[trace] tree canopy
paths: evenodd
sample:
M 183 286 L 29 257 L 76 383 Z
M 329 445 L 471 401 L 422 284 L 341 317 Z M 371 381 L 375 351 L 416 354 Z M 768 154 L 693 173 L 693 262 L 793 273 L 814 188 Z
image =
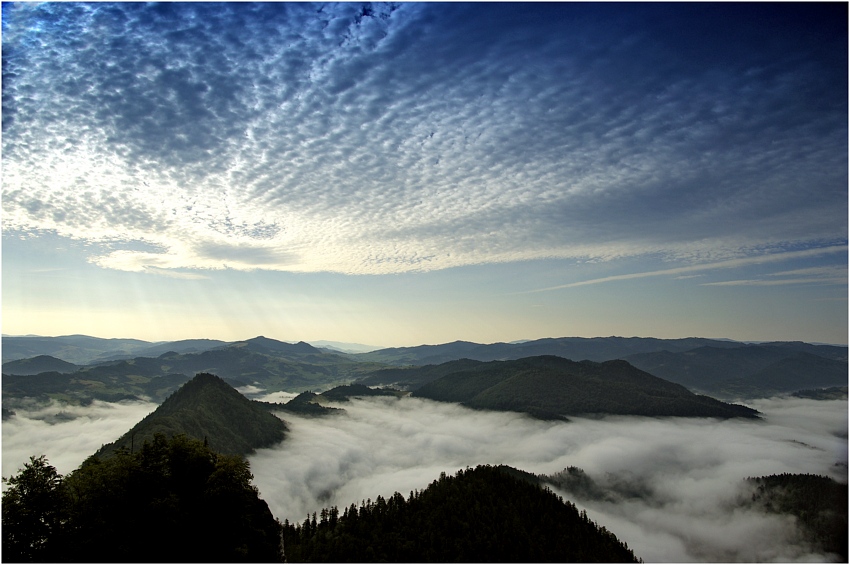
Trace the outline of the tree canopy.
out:
M 242 456 L 218 454 L 203 442 L 180 435 L 171 438 L 158 433 L 133 453 L 121 448 L 110 458 L 90 457 L 78 469 L 63 478 L 43 457 L 32 458 L 17 475 L 7 479 L 10 487 L 3 495 L 3 561 L 101 562 L 272 562 L 280 560 L 280 526 L 251 482 L 253 478 L 248 462 Z

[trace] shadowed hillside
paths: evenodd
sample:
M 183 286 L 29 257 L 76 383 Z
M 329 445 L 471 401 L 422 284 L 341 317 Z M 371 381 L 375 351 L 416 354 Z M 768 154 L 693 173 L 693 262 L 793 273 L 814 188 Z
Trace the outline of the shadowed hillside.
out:
M 439 401 L 458 402 L 472 408 L 518 411 L 545 418 L 556 418 L 567 415 L 592 414 L 704 417 L 756 417 L 756 411 L 746 407 L 724 403 L 712 398 L 693 394 L 684 387 L 653 376 L 636 368 L 624 361 L 611 361 L 600 363 L 588 361 L 576 362 L 553 356 L 542 356 L 510 361 L 481 363 L 469 369 L 469 362 L 462 363 L 456 372 L 449 372 L 453 363 L 446 364 L 447 374 L 414 391 L 412 395 Z
M 284 551 L 287 562 L 637 562 L 633 552 L 613 534 L 590 520 L 573 505 L 539 486 L 501 468 L 480 465 L 474 469 L 461 470 L 453 477 L 443 475 L 421 492 L 413 493 L 406 499 L 398 492 L 387 500 L 380 496 L 373 502 L 368 500 L 358 508 L 353 504 L 341 513 L 337 507 L 323 510 L 318 522 L 315 515 L 301 524 L 284 523 Z
M 169 437 L 180 434 L 206 441 L 216 451 L 227 454 L 248 454 L 257 448 L 272 445 L 283 440 L 287 428 L 285 423 L 270 413 L 268 409 L 246 398 L 217 376 L 202 373 L 198 375 L 165 400 L 160 406 L 115 442 L 102 447 L 98 455 L 110 454 L 122 447 L 132 451 L 142 445 L 145 440 L 151 440 L 157 432 Z

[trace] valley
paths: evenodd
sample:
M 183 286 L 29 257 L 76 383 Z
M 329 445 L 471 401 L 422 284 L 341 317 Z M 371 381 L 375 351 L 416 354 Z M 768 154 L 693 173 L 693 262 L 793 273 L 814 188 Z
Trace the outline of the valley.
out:
M 783 507 L 748 504 L 748 479 L 786 474 L 801 482 L 808 475 L 823 477 L 838 488 L 847 483 L 847 416 L 846 381 L 815 389 L 809 377 L 790 382 L 793 393 L 770 395 L 771 390 L 731 403 L 698 394 L 620 360 L 578 362 L 548 354 L 484 362 L 467 358 L 420 366 L 401 366 L 299 344 L 257 338 L 206 350 L 108 361 L 31 375 L 4 375 L 3 476 L 15 474 L 37 444 L 51 462 L 55 453 L 62 474 L 73 472 L 85 459 L 113 457 L 123 449 L 131 453 L 160 434 L 194 437 L 221 453 L 247 457 L 258 493 L 274 517 L 298 530 L 288 530 L 291 559 L 330 556 L 321 519 L 313 529 L 311 515 L 335 515 L 375 512 L 390 500 L 394 512 L 406 512 L 430 484 L 442 476 L 462 478 L 481 465 L 498 467 L 557 493 L 592 525 L 603 526 L 644 561 L 753 561 L 842 560 L 841 539 L 822 538 L 796 523 L 797 501 Z M 770 357 L 775 362 L 777 346 L 727 345 L 723 351 L 741 350 L 731 359 Z M 126 427 L 94 427 L 104 416 L 118 423 L 126 412 Z M 346 526 L 336 523 L 333 535 L 357 544 Z M 409 556 L 410 548 L 383 546 L 384 555 Z M 771 543 L 755 543 L 735 532 L 747 531 Z M 223 372 L 191 375 L 185 369 L 201 367 Z M 65 438 L 92 435 L 76 449 Z M 379 536 L 387 541 L 403 534 L 387 530 Z M 833 529 L 843 517 L 822 517 Z M 834 358 L 827 361 L 841 363 L 840 351 L 829 350 Z

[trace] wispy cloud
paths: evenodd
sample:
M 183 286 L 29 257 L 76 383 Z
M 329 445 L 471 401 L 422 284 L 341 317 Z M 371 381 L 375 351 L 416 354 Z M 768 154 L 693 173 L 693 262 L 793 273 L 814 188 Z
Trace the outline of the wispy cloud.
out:
M 618 281 L 629 280 L 651 277 L 680 275 L 676 279 L 689 278 L 699 275 L 681 276 L 682 273 L 738 268 L 747 266 L 792 260 L 842 252 L 846 253 L 848 248 L 846 245 L 839 245 L 826 247 L 760 255 L 710 263 L 700 264 L 646 272 L 630 273 L 605 277 L 528 291 L 523 293 L 543 292 Z M 834 282 L 842 280 L 836 277 L 807 279 L 796 279 L 799 280 L 813 280 Z M 703 283 L 703 285 L 718 285 L 740 283 L 744 283 L 748 281 L 732 281 L 720 283 Z M 782 281 L 773 281 L 773 284 L 787 284 Z M 846 268 L 844 280 L 846 285 Z
M 273 3 L 267 4 L 8 3 L 4 5 L 3 202 L 5 227 L 43 230 L 83 240 L 126 239 L 155 244 L 161 252 L 119 251 L 91 258 L 101 267 L 117 269 L 254 269 L 386 273 L 542 258 L 609 259 L 647 254 L 736 256 L 746 249 L 847 239 L 846 28 L 838 6 L 782 7 L 535 4 L 419 4 L 382 5 Z

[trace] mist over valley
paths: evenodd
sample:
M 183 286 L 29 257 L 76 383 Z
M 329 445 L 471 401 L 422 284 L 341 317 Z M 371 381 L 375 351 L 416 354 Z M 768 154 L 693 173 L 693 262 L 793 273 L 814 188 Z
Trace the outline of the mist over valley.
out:
M 206 350 L 100 362 L 67 372 L 15 377 L 4 375 L 3 476 L 13 476 L 30 455 L 45 454 L 61 474 L 70 473 L 87 458 L 141 421 L 150 419 L 161 403 L 144 395 L 144 382 L 155 383 L 179 367 L 194 368 L 203 360 L 216 359 L 230 386 L 215 378 L 226 393 L 249 399 L 286 422 L 284 441 L 246 452 L 259 494 L 277 519 L 297 525 L 323 508 L 343 507 L 423 490 L 440 476 L 483 465 L 506 466 L 539 476 L 545 485 L 609 530 L 646 562 L 811 561 L 842 560 L 841 554 L 827 552 L 793 514 L 768 511 L 750 501 L 755 490 L 745 479 L 778 475 L 818 475 L 847 484 L 847 414 L 846 375 L 842 387 L 810 389 L 813 378 L 799 378 L 800 391 L 774 396 L 769 385 L 762 394 L 727 405 L 750 409 L 753 416 L 680 417 L 571 412 L 554 419 L 532 408 L 494 409 L 424 398 L 418 393 L 441 381 L 474 398 L 509 381 L 511 394 L 534 400 L 537 387 L 547 399 L 585 372 L 594 379 L 581 386 L 595 390 L 594 397 L 617 398 L 616 389 L 664 382 L 621 361 L 573 363 L 558 357 L 528 357 L 513 361 L 453 361 L 414 368 L 376 366 L 379 350 L 363 361 L 303 345 L 258 338 Z M 774 362 L 783 346 L 792 358 L 802 346 L 771 344 L 753 351 L 753 345 L 725 341 L 724 350 L 738 350 L 737 361 L 754 352 L 762 362 Z M 413 393 L 339 384 L 343 382 L 373 382 L 377 379 L 407 383 Z M 649 394 L 654 402 L 668 402 L 682 394 L 670 383 L 632 395 Z M 158 396 L 173 404 L 191 376 L 173 377 Z M 829 362 L 846 363 L 839 347 L 823 348 Z M 37 394 L 26 396 L 22 383 L 46 378 Z M 96 398 L 107 384 L 109 395 L 124 394 L 126 399 L 113 403 Z M 631 339 L 604 338 L 608 348 L 618 343 L 635 345 Z M 569 339 L 543 341 L 558 349 Z M 540 379 L 550 367 L 561 371 Z M 688 343 L 704 352 L 704 342 Z M 311 382 L 315 392 L 299 392 Z M 178 407 L 168 421 L 187 409 Z M 66 388 L 42 388 L 60 382 Z M 658 347 L 676 346 L 659 339 Z M 266 372 L 254 370 L 261 360 Z M 626 374 L 637 381 L 618 381 Z M 5 367 L 27 366 L 16 361 Z M 824 365 L 815 362 L 813 374 Z

